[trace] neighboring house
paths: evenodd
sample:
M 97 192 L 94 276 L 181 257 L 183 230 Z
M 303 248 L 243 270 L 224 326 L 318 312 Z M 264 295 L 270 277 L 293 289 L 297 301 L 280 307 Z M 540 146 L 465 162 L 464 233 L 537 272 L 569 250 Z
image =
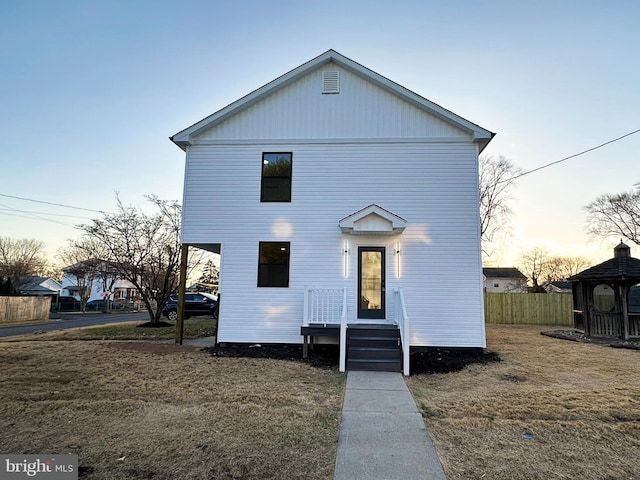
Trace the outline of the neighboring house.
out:
M 527 277 L 516 268 L 483 267 L 484 283 L 484 291 L 490 293 L 527 293 Z
M 29 277 L 21 277 L 19 284 L 20 285 L 19 292 L 25 295 L 50 296 L 57 298 L 61 293 L 62 287 L 60 283 L 50 277 L 33 276 Z
M 181 242 L 220 254 L 220 306 L 217 342 L 300 343 L 308 337 L 337 337 L 336 327 L 350 339 L 365 325 L 378 332 L 400 333 L 406 356 L 411 348 L 432 346 L 485 347 L 478 199 L 478 156 L 494 134 L 331 50 L 308 62 L 171 137 L 186 154 Z M 349 350 L 349 368 L 357 368 L 357 353 Z
M 546 284 L 544 288 L 547 293 L 565 293 L 572 294 L 572 286 L 570 282 L 566 281 L 553 281 Z
M 94 278 L 90 281 L 84 280 L 79 282 L 77 276 L 69 272 L 68 269 L 63 269 L 62 285 L 62 296 L 71 296 L 79 300 L 80 298 L 80 289 L 90 284 L 91 288 L 91 292 L 87 301 L 108 299 L 117 302 L 124 303 L 137 301 L 139 298 L 138 291 L 132 283 L 126 280 L 107 278 L 106 287 L 102 279 L 98 277 Z

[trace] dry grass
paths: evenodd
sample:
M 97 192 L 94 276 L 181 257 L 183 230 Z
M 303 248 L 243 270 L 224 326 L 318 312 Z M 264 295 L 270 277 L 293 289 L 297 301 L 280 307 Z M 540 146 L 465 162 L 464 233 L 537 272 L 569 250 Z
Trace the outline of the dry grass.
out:
M 11 337 L 1 338 L 0 342 L 9 342 L 29 340 L 36 341 L 69 340 L 146 340 L 175 339 L 176 331 L 175 323 L 163 318 L 162 323 L 170 326 L 147 328 L 139 327 L 147 322 L 132 321 L 58 330 L 49 332 L 41 332 Z M 215 336 L 217 329 L 217 320 L 210 317 L 199 316 L 184 320 L 183 328 L 183 338 L 188 339 Z
M 260 359 L 216 358 L 191 347 L 149 342 L 64 341 L 0 343 L 0 450 L 4 453 L 78 453 L 82 479 L 285 479 L 332 479 L 337 443 L 345 377 L 333 371 L 316 369 L 302 363 Z
M 410 378 L 407 382 L 425 419 L 426 424 L 443 462 L 448 479 L 636 479 L 640 476 L 640 352 L 565 341 L 542 336 L 538 332 L 550 328 L 531 326 L 487 325 L 488 348 L 499 352 L 504 362 L 482 365 L 474 365 L 460 372 L 440 375 L 423 375 Z M 534 434 L 531 440 L 523 439 L 522 433 Z

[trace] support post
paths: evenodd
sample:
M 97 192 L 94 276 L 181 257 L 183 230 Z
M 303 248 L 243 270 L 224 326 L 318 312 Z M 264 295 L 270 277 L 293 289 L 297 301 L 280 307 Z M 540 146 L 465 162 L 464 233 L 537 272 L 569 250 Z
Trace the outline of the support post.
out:
M 583 315 L 585 335 L 590 338 L 591 334 L 591 321 L 592 317 L 593 295 L 593 286 L 585 281 L 581 281 L 581 287 L 583 290 L 583 300 L 584 306 Z
M 177 318 L 176 325 L 176 337 L 175 342 L 181 346 L 183 342 L 184 312 L 186 285 L 186 278 L 188 259 L 188 245 L 184 243 L 181 247 L 181 257 L 179 281 L 178 292 Z
M 620 296 L 622 317 L 622 326 L 623 340 L 628 342 L 630 334 L 629 322 L 628 299 L 628 294 L 627 296 L 628 288 L 626 285 L 619 285 Z
M 346 357 L 347 341 L 346 337 L 347 323 L 347 290 L 345 286 L 343 289 L 343 298 L 340 325 L 339 350 L 339 372 L 346 372 Z

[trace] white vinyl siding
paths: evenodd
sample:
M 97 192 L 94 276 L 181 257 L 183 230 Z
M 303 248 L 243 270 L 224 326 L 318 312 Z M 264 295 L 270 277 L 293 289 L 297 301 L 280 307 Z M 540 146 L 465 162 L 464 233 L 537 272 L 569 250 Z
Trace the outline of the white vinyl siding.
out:
M 348 287 L 348 322 L 357 320 L 357 246 L 386 247 L 386 291 L 387 319 L 393 318 L 394 288 L 403 288 L 411 324 L 411 346 L 483 347 L 485 343 L 480 253 L 477 144 L 470 131 L 491 134 L 432 104 L 389 87 L 388 80 L 331 62 L 305 73 L 244 108 L 242 103 L 227 119 L 223 114 L 210 128 L 192 136 L 181 131 L 179 144 L 187 149 L 184 191 L 182 242 L 190 244 L 217 244 L 221 249 L 219 342 L 300 343 L 305 286 L 324 288 Z M 261 202 L 261 160 L 263 152 L 293 152 L 291 203 Z M 342 234 L 338 221 L 372 204 L 377 205 L 408 221 L 402 234 L 383 236 Z M 290 242 L 289 288 L 257 288 L 259 242 Z M 339 94 L 322 95 L 324 70 L 339 72 Z M 345 241 L 350 248 L 345 279 Z M 398 243 L 402 254 L 393 255 Z
M 206 141 L 240 139 L 277 139 L 374 138 L 414 138 L 423 137 L 471 139 L 470 134 L 433 115 L 427 115 L 424 110 L 342 68 L 335 66 L 340 76 L 340 95 L 322 95 L 322 74 L 320 70 L 312 71 L 297 81 L 233 116 L 215 127 L 198 135 L 195 140 L 199 142 Z
M 387 246 L 387 315 L 393 312 L 393 288 L 403 287 L 412 329 L 411 345 L 484 347 L 484 325 L 482 311 L 482 279 L 479 250 L 477 147 L 471 143 L 371 143 L 350 144 L 282 144 L 282 150 L 294 152 L 292 203 L 260 203 L 260 159 L 269 144 L 196 146 L 188 148 L 184 193 L 182 242 L 187 243 L 222 243 L 220 290 L 222 295 L 218 341 L 227 342 L 300 342 L 304 287 L 349 287 L 349 321 L 357 316 L 357 246 Z M 371 204 L 376 204 L 407 220 L 407 227 L 403 234 L 379 237 L 341 234 L 338 224 L 339 220 Z M 291 241 L 289 289 L 256 288 L 259 241 Z M 349 241 L 348 278 L 344 278 L 344 241 Z M 400 241 L 401 257 L 393 255 L 396 243 Z M 396 278 L 399 257 L 401 277 Z

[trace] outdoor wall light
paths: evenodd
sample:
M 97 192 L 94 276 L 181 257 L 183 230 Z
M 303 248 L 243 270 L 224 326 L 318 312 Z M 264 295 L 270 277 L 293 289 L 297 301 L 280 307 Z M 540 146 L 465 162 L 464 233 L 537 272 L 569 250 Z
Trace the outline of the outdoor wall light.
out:
M 344 278 L 348 278 L 348 257 L 350 253 L 349 245 L 348 241 L 345 241 L 343 247 L 343 272 Z

